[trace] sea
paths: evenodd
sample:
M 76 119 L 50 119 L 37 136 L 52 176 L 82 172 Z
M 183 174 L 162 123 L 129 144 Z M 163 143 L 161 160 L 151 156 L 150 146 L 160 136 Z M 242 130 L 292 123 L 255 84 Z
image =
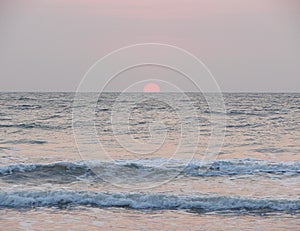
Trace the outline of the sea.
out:
M 0 97 L 0 230 L 220 230 L 300 230 L 300 93 L 223 93 L 222 97 L 225 110 L 212 110 L 206 97 L 214 97 L 213 93 L 209 96 L 198 93 L 184 93 L 184 97 L 179 93 L 124 93 L 110 92 L 99 94 L 96 103 L 91 107 L 89 97 L 94 98 L 96 93 L 86 94 L 80 104 L 73 104 L 77 93 L 53 92 L 44 93 L 34 92 L 1 92 Z

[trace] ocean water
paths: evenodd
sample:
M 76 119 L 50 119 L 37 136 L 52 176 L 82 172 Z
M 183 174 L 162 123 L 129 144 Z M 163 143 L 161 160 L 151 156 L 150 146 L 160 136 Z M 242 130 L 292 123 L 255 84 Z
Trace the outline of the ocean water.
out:
M 74 93 L 0 93 L 0 230 L 299 230 L 300 222 L 300 93 L 223 93 L 226 112 L 211 111 L 203 95 L 196 93 L 187 93 L 185 98 L 175 93 L 128 93 L 114 106 L 119 97 L 119 93 L 103 93 L 99 98 L 94 108 L 94 120 L 79 124 L 74 115 Z M 219 128 L 222 144 L 213 142 L 212 147 L 220 148 L 218 155 L 210 155 L 207 146 L 211 139 L 214 125 Z M 80 106 L 80 118 L 85 118 L 90 96 L 88 93 Z M 212 115 L 220 115 L 220 118 L 226 118 L 226 124 L 212 121 Z M 122 112 L 131 107 L 128 119 Z M 77 136 L 76 129 L 81 130 L 85 137 Z M 181 121 L 179 108 L 186 120 Z M 171 100 L 176 107 L 168 105 Z M 93 131 L 87 126 L 93 124 Z

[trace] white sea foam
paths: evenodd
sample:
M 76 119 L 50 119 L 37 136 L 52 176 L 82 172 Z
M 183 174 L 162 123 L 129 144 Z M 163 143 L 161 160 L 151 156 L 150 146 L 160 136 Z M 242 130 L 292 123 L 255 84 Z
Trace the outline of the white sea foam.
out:
M 200 212 L 225 211 L 233 211 L 235 210 L 253 212 L 271 212 L 277 211 L 294 212 L 298 213 L 300 209 L 300 200 L 280 200 L 256 199 L 225 197 L 204 197 L 192 195 L 179 196 L 175 195 L 151 194 L 125 194 L 119 193 L 115 194 L 103 193 L 98 193 L 83 191 L 34 191 L 0 192 L 0 207 L 5 208 L 16 208 L 55 207 L 59 207 L 63 208 L 68 207 L 84 206 L 105 207 L 121 207 L 133 209 L 170 210 L 192 210 Z
M 114 162 L 102 162 L 98 161 L 80 162 L 60 162 L 48 164 L 19 164 L 4 166 L 0 167 L 0 176 L 11 175 L 17 173 L 25 173 L 46 172 L 50 174 L 58 174 L 58 173 L 74 175 L 83 175 L 87 173 L 92 173 L 91 169 L 96 168 L 102 168 L 112 173 L 124 170 L 124 173 L 133 171 L 138 174 L 142 174 L 145 172 L 160 173 L 177 172 L 186 176 L 213 177 L 213 176 L 244 175 L 269 174 L 285 175 L 289 176 L 294 175 L 296 176 L 300 174 L 300 163 L 296 162 L 290 163 L 269 163 L 265 161 L 258 161 L 250 159 L 246 159 L 226 161 L 216 161 L 212 163 L 204 163 L 200 161 L 193 160 L 189 164 L 185 165 L 185 162 L 180 160 L 173 160 L 169 161 L 165 159 L 147 159 L 143 160 L 121 160 Z

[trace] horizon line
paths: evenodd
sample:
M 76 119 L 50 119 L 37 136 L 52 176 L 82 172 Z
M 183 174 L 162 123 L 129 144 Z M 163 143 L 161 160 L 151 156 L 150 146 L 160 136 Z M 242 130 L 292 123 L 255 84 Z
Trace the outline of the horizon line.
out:
M 153 92 L 133 91 L 129 92 L 123 92 L 126 93 L 143 93 L 147 94 L 152 93 L 156 94 L 159 93 L 263 93 L 276 94 L 293 93 L 300 94 L 300 91 L 223 91 L 219 92 L 215 91 L 209 91 L 205 92 L 197 91 L 185 91 L 179 92 L 173 91 Z M 0 91 L 0 93 L 77 93 L 77 91 L 34 91 L 12 91 L 8 90 L 10 91 Z M 122 93 L 122 91 L 104 91 L 100 93 Z M 91 91 L 85 91 L 83 92 L 80 93 L 99 93 L 101 92 Z

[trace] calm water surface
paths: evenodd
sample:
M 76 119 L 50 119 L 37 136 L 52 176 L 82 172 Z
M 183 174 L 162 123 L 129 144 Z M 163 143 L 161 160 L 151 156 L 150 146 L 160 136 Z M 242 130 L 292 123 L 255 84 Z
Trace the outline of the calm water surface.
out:
M 88 155 L 80 155 L 77 149 L 72 126 L 72 117 L 73 93 L 0 93 L 0 229 L 13 230 L 187 230 L 299 230 L 300 191 L 300 94 L 275 94 L 249 93 L 239 94 L 231 93 L 224 94 L 226 110 L 226 133 L 223 145 L 216 159 L 207 159 L 205 153 L 212 129 L 211 113 L 205 100 L 200 94 L 188 93 L 189 102 L 173 93 L 156 95 L 156 101 L 143 94 L 133 93 L 127 95 L 126 103 L 134 104 L 128 124 L 115 122 L 117 127 L 126 129 L 115 132 L 111 124 L 111 115 L 114 111 L 113 106 L 118 93 L 104 93 L 99 99 L 95 112 L 95 126 L 102 149 L 96 143 L 87 141 L 89 149 Z M 196 117 L 189 116 L 191 121 L 200 124 L 186 132 L 190 139 L 200 138 L 194 155 L 191 155 L 195 143 L 191 142 L 185 145 L 180 154 L 174 157 L 181 135 L 182 123 L 175 109 L 164 103 L 167 99 L 172 99 L 189 117 L 188 104 L 192 105 L 197 113 Z M 120 139 L 128 137 L 141 145 L 141 150 L 148 145 L 152 138 L 149 126 L 160 120 L 165 126 L 158 126 L 155 134 L 166 134 L 163 145 L 154 152 L 146 154 L 136 154 L 120 145 Z M 109 154 L 110 161 L 103 160 L 103 149 Z

